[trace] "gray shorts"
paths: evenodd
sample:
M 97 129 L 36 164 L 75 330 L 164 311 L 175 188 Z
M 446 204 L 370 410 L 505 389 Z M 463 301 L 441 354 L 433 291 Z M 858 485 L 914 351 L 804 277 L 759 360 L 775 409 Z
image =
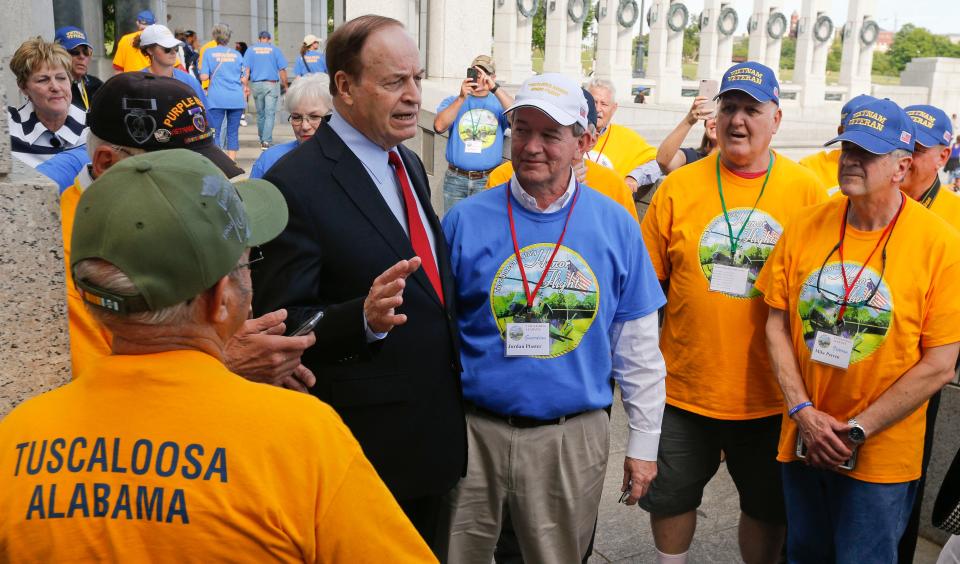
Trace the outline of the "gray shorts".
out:
M 785 524 L 785 514 L 780 466 L 776 459 L 782 419 L 780 415 L 750 420 L 722 420 L 702 416 L 667 404 L 664 413 L 658 457 L 658 473 L 647 495 L 639 500 L 639 506 L 654 514 L 665 516 L 679 515 L 696 509 L 700 506 L 704 488 L 719 468 L 721 451 L 725 454 L 727 467 L 739 493 L 741 511 L 754 519 L 773 524 Z

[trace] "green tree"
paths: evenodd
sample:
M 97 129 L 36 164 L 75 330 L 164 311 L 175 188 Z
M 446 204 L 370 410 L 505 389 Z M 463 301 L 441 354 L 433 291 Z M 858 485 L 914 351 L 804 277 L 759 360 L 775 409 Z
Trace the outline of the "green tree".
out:
M 534 49 L 538 49 L 542 54 L 545 48 L 546 22 L 546 2 L 541 2 L 537 11 L 533 19 L 532 30 L 532 45 Z
M 749 41 L 747 36 L 742 36 L 742 37 L 734 39 L 732 54 L 733 60 L 738 61 L 746 61 L 748 58 Z
M 837 34 L 831 47 L 827 60 L 827 71 L 838 72 L 840 71 L 843 46 L 840 34 Z
M 685 61 L 696 61 L 699 56 L 699 50 L 700 34 L 698 25 L 692 23 L 684 29 L 683 45 L 682 56 Z
M 903 70 L 912 58 L 925 57 L 960 57 L 960 45 L 953 45 L 946 36 L 933 34 L 927 29 L 909 24 L 905 24 L 896 34 L 888 54 L 892 65 L 898 72 Z
M 780 66 L 783 69 L 794 69 L 796 53 L 796 38 L 787 36 L 784 36 L 782 40 Z
M 872 68 L 872 73 L 877 75 L 892 76 L 898 76 L 899 72 L 890 56 L 889 52 L 883 52 L 875 51 L 873 55 Z

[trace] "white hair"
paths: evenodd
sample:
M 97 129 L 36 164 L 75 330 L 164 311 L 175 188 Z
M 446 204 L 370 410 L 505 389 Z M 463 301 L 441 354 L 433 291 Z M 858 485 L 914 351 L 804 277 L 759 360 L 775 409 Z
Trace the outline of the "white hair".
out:
M 328 108 L 333 108 L 332 99 L 330 92 L 330 80 L 328 75 L 324 73 L 313 73 L 301 77 L 294 81 L 285 96 L 285 104 L 287 111 L 292 113 L 294 109 L 306 102 L 318 101 L 323 103 Z
M 600 78 L 593 78 L 584 85 L 585 89 L 589 91 L 600 88 L 605 89 L 610 93 L 612 99 L 616 101 L 616 89 L 612 81 Z
M 142 154 L 146 152 L 144 149 L 119 145 L 114 143 L 111 143 L 100 138 L 88 129 L 86 144 L 87 153 L 92 162 L 96 150 L 101 146 L 109 146 L 128 156 Z

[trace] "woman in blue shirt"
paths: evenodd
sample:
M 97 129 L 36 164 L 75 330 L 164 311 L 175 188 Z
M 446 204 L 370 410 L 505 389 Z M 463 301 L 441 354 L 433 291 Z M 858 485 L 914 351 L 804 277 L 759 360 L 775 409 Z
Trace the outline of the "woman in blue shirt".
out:
M 320 40 L 312 34 L 308 34 L 304 39 L 301 47 L 299 56 L 296 61 L 294 69 L 294 74 L 299 77 L 315 73 L 328 73 L 326 62 L 325 54 L 319 51 L 319 46 Z
M 290 115 L 288 120 L 291 124 L 296 140 L 270 147 L 259 156 L 251 170 L 249 178 L 262 178 L 279 159 L 302 143 L 310 139 L 323 124 L 333 107 L 329 89 L 329 77 L 325 74 L 313 74 L 296 80 L 287 92 L 285 98 L 285 106 Z
M 235 160 L 239 145 L 239 134 L 240 120 L 244 109 L 248 88 L 244 72 L 243 56 L 237 51 L 226 46 L 232 32 L 226 25 L 218 24 L 213 27 L 212 35 L 217 45 L 206 50 L 200 71 L 202 80 L 209 80 L 207 109 L 209 118 L 217 132 L 215 138 L 217 145 L 224 149 L 229 157 Z M 225 133 L 226 141 L 222 140 Z
M 206 97 L 199 81 L 191 74 L 174 67 L 178 62 L 178 47 L 182 44 L 165 25 L 154 24 L 145 28 L 138 37 L 134 39 L 134 47 L 138 48 L 150 61 L 150 66 L 141 70 L 159 76 L 171 77 L 189 85 L 193 89 L 203 105 L 207 105 Z

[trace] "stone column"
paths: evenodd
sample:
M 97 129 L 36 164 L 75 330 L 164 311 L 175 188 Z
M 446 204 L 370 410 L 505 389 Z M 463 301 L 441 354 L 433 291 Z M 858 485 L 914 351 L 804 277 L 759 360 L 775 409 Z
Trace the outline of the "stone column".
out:
M 0 64 L 4 70 L 0 75 L 0 83 L 7 95 L 7 105 L 18 106 L 25 102 L 25 98 L 21 95 L 14 76 L 9 70 L 9 61 L 16 50 L 26 39 L 40 35 L 48 39 L 53 39 L 54 29 L 54 14 L 52 0 L 3 0 L 3 15 L 0 19 Z
M 494 0 L 494 35 L 493 56 L 496 62 L 498 79 L 507 83 L 519 84 L 532 74 L 532 19 L 523 16 L 517 8 L 515 0 Z
M 668 0 L 653 0 L 649 13 L 650 30 L 649 35 L 649 65 L 646 77 L 656 82 L 652 94 L 652 104 L 676 104 L 680 102 L 682 75 L 682 54 L 683 32 L 671 30 L 668 26 L 668 14 L 671 4 Z
M 599 27 L 597 39 L 597 56 L 594 74 L 598 77 L 609 80 L 615 85 L 618 97 L 622 100 L 631 100 L 632 70 L 631 66 L 633 27 L 625 28 L 619 23 L 617 11 L 621 5 L 614 0 L 600 0 L 599 6 L 600 14 Z M 670 92 L 671 96 L 679 96 L 679 88 L 674 94 L 672 84 L 665 84 L 661 82 L 653 93 L 656 98 L 656 91 L 665 90 Z M 680 66 L 678 58 L 677 63 L 677 75 L 680 75 Z M 668 49 L 673 47 L 672 43 L 668 42 Z M 681 35 L 681 50 L 682 48 L 682 32 Z M 624 14 L 625 19 L 630 14 Z
M 767 23 L 769 19 L 771 4 L 771 0 L 754 0 L 754 6 L 748 24 L 749 39 L 748 54 L 748 60 L 757 62 L 762 64 L 766 64 L 767 49 L 768 37 L 766 29 Z
M 826 68 L 827 57 L 833 41 L 833 33 L 828 33 L 826 40 L 821 41 L 816 38 L 817 33 L 823 34 L 827 31 L 833 29 L 833 24 L 825 14 L 830 2 L 826 0 L 803 0 L 798 25 L 797 47 L 793 78 L 793 82 L 803 86 L 798 96 L 801 108 L 811 108 L 823 106 L 825 102 Z
M 705 0 L 700 22 L 700 34 L 699 55 L 697 77 L 702 80 L 720 80 L 723 71 L 718 69 L 717 59 L 720 35 L 717 25 L 721 4 L 720 0 Z
M 866 22 L 873 21 L 875 6 L 873 0 L 849 0 L 847 21 L 844 28 L 845 32 L 843 43 L 840 78 L 840 85 L 847 87 L 849 97 L 864 93 L 871 93 L 871 70 L 874 45 L 864 45 L 860 36 Z
M 326 38 L 326 0 L 285 0 L 278 3 L 278 26 L 276 43 L 288 58 L 288 62 L 292 68 L 295 58 L 299 56 L 299 50 L 302 44 L 303 37 L 308 34 L 313 34 L 322 38 Z
M 779 75 L 779 70 L 782 46 L 782 37 L 788 33 L 790 29 L 789 19 L 782 12 L 779 6 L 775 4 L 770 9 L 768 23 L 774 20 L 781 20 L 783 24 L 783 34 L 778 37 L 771 37 L 765 24 L 763 32 L 767 40 L 765 58 L 765 64 L 772 69 Z M 778 28 L 774 30 L 779 33 L 780 25 L 779 21 L 774 21 L 774 25 Z
M 429 77 L 433 79 L 455 79 L 458 83 L 466 77 L 466 69 L 476 55 L 490 53 L 492 16 L 489 3 L 477 1 L 430 0 L 428 27 L 427 64 Z M 496 59 L 499 80 L 502 62 Z
M 398 20 L 406 26 L 409 27 L 410 12 L 409 5 L 414 0 L 346 0 L 345 5 L 345 17 L 347 21 L 362 15 L 373 14 L 390 17 Z M 430 4 L 432 9 L 433 3 Z
M 716 59 L 716 67 L 717 74 L 721 77 L 732 64 L 732 55 L 735 33 L 728 35 L 721 34 L 718 29 L 718 45 Z M 724 1 L 721 5 L 721 17 L 724 13 L 728 7 L 732 12 L 731 13 L 736 14 L 734 7 Z M 719 15 L 717 25 L 721 25 L 720 19 Z
M 546 32 L 545 43 L 544 72 L 554 72 L 566 74 L 578 81 L 583 73 L 581 57 L 581 37 L 582 23 L 577 23 L 569 17 L 568 10 L 571 5 L 575 9 L 589 11 L 589 3 L 581 0 L 545 0 L 547 5 Z

